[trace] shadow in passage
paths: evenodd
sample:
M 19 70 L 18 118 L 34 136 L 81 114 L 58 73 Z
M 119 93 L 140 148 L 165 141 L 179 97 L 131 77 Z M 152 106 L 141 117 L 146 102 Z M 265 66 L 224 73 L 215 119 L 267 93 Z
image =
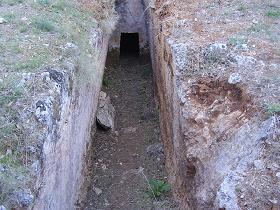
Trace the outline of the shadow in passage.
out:
M 139 34 L 137 33 L 123 33 L 121 34 L 120 51 L 120 56 L 121 58 L 128 57 L 139 57 L 140 52 L 139 43 Z
M 118 210 L 135 209 L 155 209 L 155 199 L 146 195 L 149 188 L 146 178 L 150 179 L 161 180 L 166 176 L 164 163 L 165 159 L 164 155 L 162 151 L 163 146 L 161 141 L 160 134 L 158 110 L 154 98 L 152 68 L 151 63 L 142 64 L 139 61 L 141 56 L 139 50 L 139 35 L 137 34 L 122 34 L 120 50 L 120 61 L 118 65 L 107 67 L 104 76 L 102 91 L 106 93 L 110 98 L 111 104 L 115 110 L 115 118 L 108 120 L 114 123 L 114 129 L 106 131 L 98 128 L 92 140 L 92 149 L 89 153 L 90 160 L 88 166 L 86 167 L 89 171 L 87 178 L 85 199 L 80 203 L 81 209 L 86 210 L 98 209 L 103 210 L 120 209 Z M 171 194 L 167 194 L 164 198 L 167 210 L 172 204 Z

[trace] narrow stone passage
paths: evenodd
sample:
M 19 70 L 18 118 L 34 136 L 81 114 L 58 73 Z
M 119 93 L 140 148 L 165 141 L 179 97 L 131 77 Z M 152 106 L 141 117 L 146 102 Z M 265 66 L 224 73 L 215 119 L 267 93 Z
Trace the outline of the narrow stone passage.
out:
M 98 129 L 94 137 L 93 148 L 94 153 L 92 156 L 90 182 L 83 210 L 84 209 L 122 209 L 126 210 L 147 209 L 154 209 L 154 200 L 148 197 L 145 192 L 148 188 L 144 175 L 148 178 L 160 179 L 164 179 L 164 155 L 159 151 L 153 151 L 147 152 L 148 146 L 160 143 L 158 115 L 155 105 L 153 94 L 152 71 L 150 64 L 146 65 L 140 65 L 137 58 L 122 58 L 120 65 L 116 68 L 107 68 L 105 74 L 105 80 L 108 86 L 102 88 L 111 98 L 112 103 L 116 110 L 116 122 L 115 131 L 107 132 Z M 140 171 L 143 167 L 143 173 Z

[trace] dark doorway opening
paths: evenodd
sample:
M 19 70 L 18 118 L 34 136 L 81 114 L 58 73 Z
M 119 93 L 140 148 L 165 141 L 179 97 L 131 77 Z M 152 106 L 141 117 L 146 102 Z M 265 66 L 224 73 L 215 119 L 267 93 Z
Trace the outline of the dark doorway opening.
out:
M 139 55 L 139 50 L 140 52 L 139 45 L 139 34 L 137 33 L 123 33 L 121 34 L 120 51 L 120 56 L 133 56 L 138 57 Z

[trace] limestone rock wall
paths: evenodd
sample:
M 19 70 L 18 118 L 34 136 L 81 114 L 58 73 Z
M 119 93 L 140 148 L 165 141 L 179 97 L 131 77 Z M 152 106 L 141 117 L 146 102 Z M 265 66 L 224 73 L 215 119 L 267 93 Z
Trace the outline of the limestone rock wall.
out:
M 192 17 L 188 10 L 199 11 L 204 6 L 198 3 L 175 1 L 147 1 L 146 5 L 150 7 L 149 11 L 150 45 L 158 96 L 160 107 L 160 118 L 162 134 L 165 147 L 167 169 L 169 174 L 169 180 L 173 187 L 173 193 L 179 202 L 182 209 L 278 209 L 280 204 L 279 177 L 279 151 L 280 119 L 277 114 L 267 114 L 263 105 L 266 102 L 280 101 L 275 85 L 279 86 L 279 80 L 272 79 L 268 76 L 279 67 L 279 59 L 270 60 L 248 56 L 248 51 L 230 44 L 226 41 L 213 40 L 209 32 L 202 37 L 202 23 L 196 18 Z M 201 43 L 195 37 L 201 38 Z M 188 17 L 182 20 L 183 15 Z M 259 54 L 256 51 L 250 54 Z M 195 36 L 190 36 L 192 32 Z
M 181 113 L 176 84 L 175 68 L 172 56 L 172 50 L 165 36 L 160 35 L 160 24 L 157 15 L 153 13 L 146 14 L 150 19 L 149 25 L 150 33 L 149 40 L 150 38 L 150 48 L 153 65 L 155 85 L 156 85 L 157 99 L 160 106 L 160 121 L 161 133 L 164 143 L 166 159 L 166 166 L 168 173 L 169 181 L 172 185 L 173 193 L 180 203 L 182 209 L 189 209 L 192 204 L 188 196 L 188 186 L 185 179 L 194 177 L 193 176 L 194 171 L 186 172 L 194 168 L 189 162 L 183 159 L 181 150 L 184 148 L 181 124 Z M 145 3 L 149 6 L 149 1 Z M 185 174 L 185 172 L 189 173 Z
M 94 49 L 98 52 L 96 60 L 89 58 L 89 62 L 96 62 L 96 69 L 88 69 L 89 72 L 83 72 L 73 81 L 73 75 L 58 73 L 60 79 L 65 90 L 66 94 L 61 97 L 61 106 L 56 108 L 60 110 L 60 116 L 52 117 L 53 121 L 50 125 L 56 132 L 49 132 L 48 137 L 43 146 L 43 154 L 44 158 L 43 173 L 40 182 L 42 184 L 34 209 L 53 209 L 51 210 L 73 209 L 81 186 L 83 181 L 83 168 L 84 158 L 87 148 L 89 147 L 91 130 L 95 122 L 95 115 L 97 107 L 99 94 L 101 87 L 104 68 L 107 52 L 109 35 L 97 27 L 97 29 L 92 30 L 90 43 Z M 79 71 L 79 63 L 77 58 L 78 50 L 75 46 L 69 43 L 66 49 L 66 62 L 69 68 L 73 68 L 73 71 Z M 51 112 L 46 114 L 51 116 Z

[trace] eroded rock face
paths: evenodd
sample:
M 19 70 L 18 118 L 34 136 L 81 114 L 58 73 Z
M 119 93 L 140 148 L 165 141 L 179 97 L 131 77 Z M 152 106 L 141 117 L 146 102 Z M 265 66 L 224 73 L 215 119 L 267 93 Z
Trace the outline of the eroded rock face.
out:
M 187 89 L 187 101 L 182 107 L 182 111 L 184 126 L 183 126 L 185 150 L 182 155 L 192 163 L 196 172 L 194 175 L 195 188 L 190 193 L 196 201 L 194 204 L 198 209 L 205 209 L 212 205 L 220 208 L 231 209 L 242 209 L 244 205 L 257 209 L 262 201 L 262 208 L 273 207 L 271 200 L 279 198 L 280 192 L 273 186 L 277 185 L 276 174 L 279 169 L 279 158 L 276 154 L 280 146 L 276 136 L 279 135 L 279 118 L 275 116 L 268 119 L 262 122 L 257 121 L 261 119 L 253 118 L 256 111 L 252 106 L 250 96 L 235 85 L 230 85 L 226 82 L 214 81 L 208 83 L 206 78 L 204 82 L 200 81 L 189 85 Z M 275 168 L 268 168 L 271 163 Z M 260 202 L 257 204 L 254 199 L 256 199 Z
M 256 105 L 256 95 L 248 93 L 240 74 L 232 73 L 223 77 L 207 76 L 197 73 L 193 75 L 185 73 L 190 66 L 182 64 L 181 60 L 177 67 L 175 62 L 176 79 L 173 83 L 179 91 L 175 93 L 180 105 L 180 116 L 176 116 L 180 121 L 180 132 L 182 136 L 173 141 L 178 141 L 178 147 L 173 150 L 178 166 L 175 177 L 181 179 L 182 183 L 178 187 L 183 183 L 184 189 L 178 190 L 179 198 L 184 206 L 193 209 L 213 209 L 223 208 L 232 210 L 248 208 L 259 209 L 270 209 L 279 206 L 280 190 L 276 187 L 279 182 L 276 175 L 280 168 L 279 161 L 279 154 L 280 146 L 279 142 L 280 126 L 278 116 L 264 116 L 259 114 L 261 108 Z M 189 199 L 189 203 L 185 204 L 185 199 Z M 178 58 L 185 56 L 172 56 Z M 230 62 L 226 59 L 225 63 Z
M 17 195 L 18 203 L 19 203 L 21 207 L 26 207 L 30 206 L 30 205 L 33 201 L 34 197 L 31 192 L 30 190 L 24 189 L 26 190 L 22 190 L 17 193 Z
M 91 130 L 94 123 L 96 111 L 98 107 L 98 97 L 101 87 L 109 37 L 100 29 L 92 30 L 90 43 L 94 51 L 99 53 L 95 56 L 99 57 L 93 72 L 89 72 L 93 69 L 83 69 L 83 75 L 87 75 L 88 78 L 84 78 L 81 74 L 79 80 L 73 76 L 80 70 L 79 65 L 79 58 L 80 50 L 74 43 L 68 43 L 62 47 L 63 54 L 64 68 L 68 70 L 67 73 L 61 69 L 49 67 L 44 70 L 44 81 L 53 85 L 53 93 L 59 92 L 58 97 L 55 101 L 52 97 L 40 98 L 34 105 L 36 118 L 42 125 L 46 126 L 48 135 L 43 145 L 43 154 L 44 160 L 42 166 L 39 161 L 32 164 L 32 169 L 35 174 L 42 170 L 42 183 L 38 197 L 35 201 L 34 209 L 73 209 L 79 193 L 79 190 L 83 182 L 83 158 L 90 143 Z M 89 80 L 90 77 L 95 81 Z M 90 62 L 94 62 L 89 58 Z
M 110 129 L 114 130 L 115 111 L 115 110 L 112 104 L 111 103 L 110 98 L 105 92 L 101 91 L 99 97 L 99 103 L 97 111 L 97 116 L 96 116 L 98 124 L 104 129 L 106 130 L 110 130 Z
M 279 144 L 280 130 L 279 116 L 266 114 L 264 107 L 267 102 L 279 101 L 279 81 L 267 79 L 276 72 L 274 66 L 279 66 L 279 61 L 262 60 L 253 55 L 259 54 L 251 46 L 241 47 L 233 46 L 224 40 L 221 33 L 220 39 L 213 40 L 204 19 L 198 20 L 200 8 L 199 3 L 188 1 L 192 6 L 183 11 L 181 16 L 189 10 L 187 19 L 178 21 L 165 18 L 158 13 L 167 1 L 157 1 L 150 14 L 151 20 L 151 44 L 155 78 L 157 83 L 158 97 L 160 104 L 160 112 L 162 135 L 165 147 L 166 163 L 169 176 L 169 181 L 173 186 L 174 194 L 180 203 L 181 209 L 269 209 L 278 209 L 280 204 L 279 175 L 280 165 Z M 180 10 L 178 6 L 173 10 L 165 10 L 167 15 Z M 176 1 L 174 4 L 183 6 L 186 2 Z M 186 39 L 186 33 L 190 33 Z

